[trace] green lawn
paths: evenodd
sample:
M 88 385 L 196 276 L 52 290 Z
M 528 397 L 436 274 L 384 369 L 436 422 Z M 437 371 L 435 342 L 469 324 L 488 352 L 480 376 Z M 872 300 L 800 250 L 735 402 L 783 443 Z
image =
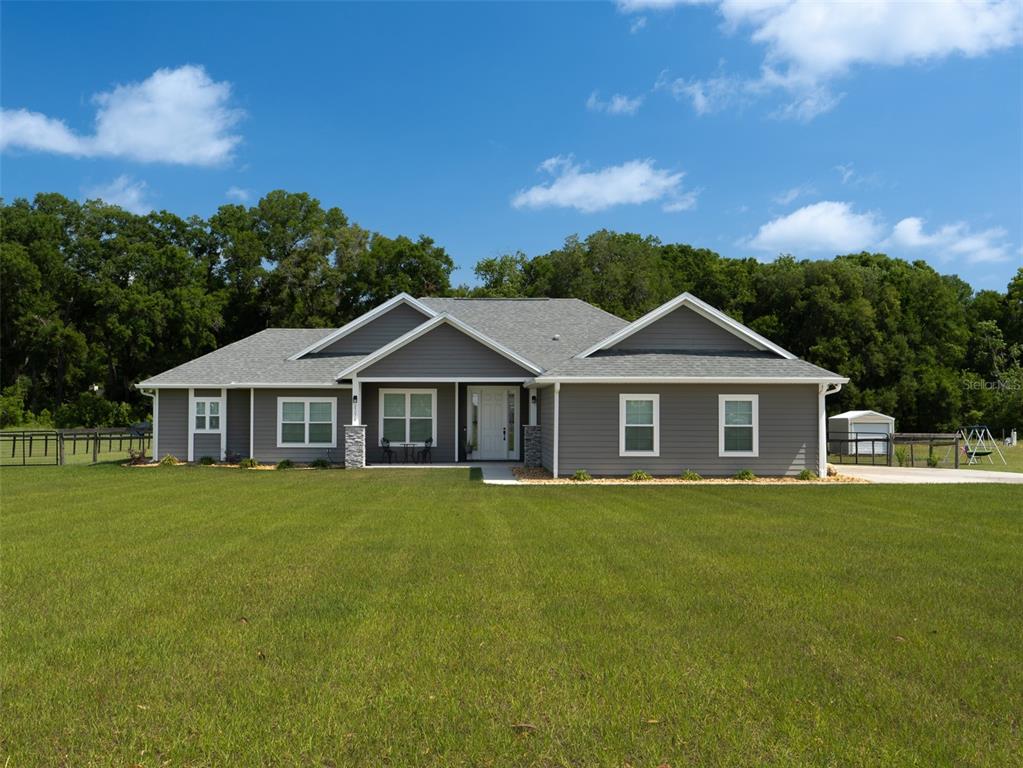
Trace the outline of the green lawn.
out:
M 960 466 L 972 469 L 994 470 L 999 471 L 1023 472 L 1023 443 L 1018 442 L 1016 446 L 1008 447 L 1000 444 L 998 447 L 1005 460 L 1004 465 L 996 453 L 989 457 L 978 457 L 978 464 L 968 465 L 962 459 Z
M 0 698 L 0 764 L 13 766 L 659 766 L 1019 766 L 1023 752 L 1023 517 L 1020 491 L 1007 486 L 627 487 L 487 487 L 458 470 L 248 472 L 215 468 L 130 469 L 105 466 L 3 469 L 0 530 L 2 687 Z

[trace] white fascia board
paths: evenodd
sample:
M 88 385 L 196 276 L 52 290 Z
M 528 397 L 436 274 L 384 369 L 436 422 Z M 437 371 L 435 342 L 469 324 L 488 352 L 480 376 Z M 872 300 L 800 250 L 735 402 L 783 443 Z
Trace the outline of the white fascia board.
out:
M 733 385 L 756 384 L 833 384 L 841 385 L 848 382 L 848 378 L 834 377 L 674 377 L 670 376 L 634 377 L 627 376 L 617 377 L 574 377 L 570 376 L 558 377 L 545 377 L 541 376 L 534 379 L 535 384 L 541 386 L 555 383 L 616 384 L 670 383 L 689 384 L 724 384 Z
M 379 349 L 361 360 L 338 373 L 334 379 L 345 378 L 377 362 L 410 343 L 442 324 L 446 323 L 499 354 L 536 374 L 541 373 L 543 369 L 449 314 L 445 313 L 436 316 Z
M 736 320 L 689 293 L 685 292 L 644 315 L 576 356 L 580 358 L 585 358 L 598 351 L 607 348 L 628 337 L 682 306 L 687 306 L 709 321 L 738 337 L 744 339 L 758 349 L 771 351 L 787 359 L 796 359 L 795 355 L 772 342 Z
M 427 383 L 464 383 L 468 384 L 485 383 L 520 383 L 524 385 L 531 380 L 530 377 L 481 377 L 460 375 L 443 377 L 433 376 L 400 376 L 358 377 L 358 382 L 369 383 L 414 383 L 418 382 Z
M 407 293 L 402 292 L 348 323 L 340 328 L 335 330 L 306 348 L 287 359 L 291 361 L 295 361 L 310 353 L 318 352 L 333 342 L 349 334 L 390 310 L 399 303 L 405 303 L 423 313 L 426 317 L 431 318 L 436 316 L 437 312 L 433 310 Z
M 351 384 L 319 382 L 279 383 L 257 382 L 231 382 L 227 384 L 219 383 L 211 384 L 193 383 L 160 383 L 152 384 L 144 382 L 133 385 L 138 389 L 187 389 L 191 388 L 198 389 L 258 389 L 262 388 L 281 389 L 309 388 L 320 389 L 351 389 Z

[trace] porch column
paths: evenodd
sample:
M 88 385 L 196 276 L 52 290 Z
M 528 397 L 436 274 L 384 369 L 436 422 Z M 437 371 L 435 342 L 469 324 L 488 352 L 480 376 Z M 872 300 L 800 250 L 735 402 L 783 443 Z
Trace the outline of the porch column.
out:
M 523 429 L 523 462 L 526 467 L 533 468 L 542 466 L 542 432 L 543 426 L 538 423 L 538 389 L 528 388 L 529 412 L 528 422 Z
M 455 414 L 454 419 L 454 463 L 458 464 L 459 458 L 459 385 L 457 381 L 454 382 L 454 410 Z
M 250 387 L 249 394 L 250 398 L 249 421 L 249 458 L 254 458 L 254 397 L 255 389 Z
M 344 427 L 344 459 L 346 468 L 362 468 L 366 466 L 366 430 L 365 425 L 351 424 Z
M 556 479 L 559 475 L 559 426 L 560 404 L 560 381 L 556 381 L 554 385 L 554 413 L 553 436 L 553 450 L 552 473 Z
M 357 378 L 353 376 L 352 381 L 352 394 L 351 405 L 352 409 L 351 420 L 352 425 L 361 425 L 361 383 Z
M 220 434 L 220 461 L 224 461 L 226 458 L 227 424 L 227 389 L 222 387 L 220 391 L 221 395 L 222 413 L 219 415 L 221 420 L 220 425 L 221 429 Z

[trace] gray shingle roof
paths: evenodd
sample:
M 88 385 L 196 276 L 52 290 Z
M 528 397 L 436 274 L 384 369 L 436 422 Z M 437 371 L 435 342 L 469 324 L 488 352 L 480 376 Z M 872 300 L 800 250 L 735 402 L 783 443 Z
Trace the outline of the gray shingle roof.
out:
M 468 299 L 427 297 L 418 300 L 437 312 L 448 313 L 543 368 L 548 369 L 570 358 L 627 325 L 626 321 L 578 299 Z M 556 341 L 552 338 L 556 335 L 561 337 Z
M 690 377 L 739 378 L 805 378 L 810 379 L 837 378 L 841 376 L 802 360 L 782 358 L 770 352 L 702 351 L 698 353 L 680 351 L 670 352 L 602 352 L 583 359 L 573 358 L 545 372 L 541 377 Z
M 627 325 L 626 321 L 578 299 L 471 299 L 425 298 L 420 301 L 439 313 L 448 313 L 546 370 L 542 377 L 674 377 L 839 379 L 838 375 L 802 360 L 782 358 L 769 352 L 702 351 L 698 352 L 601 352 L 580 360 L 576 355 Z M 271 328 L 258 333 L 140 382 L 139 386 L 219 387 L 259 385 L 289 385 L 334 386 L 336 374 L 366 356 L 315 354 L 293 361 L 287 358 L 328 335 L 333 329 L 299 329 Z
M 245 384 L 301 384 L 334 385 L 336 373 L 360 359 L 363 355 L 321 355 L 309 356 L 297 361 L 288 361 L 288 357 L 330 333 L 332 329 L 295 329 L 271 328 L 260 332 L 140 382 L 139 386 L 167 385 L 202 386 L 212 387 Z

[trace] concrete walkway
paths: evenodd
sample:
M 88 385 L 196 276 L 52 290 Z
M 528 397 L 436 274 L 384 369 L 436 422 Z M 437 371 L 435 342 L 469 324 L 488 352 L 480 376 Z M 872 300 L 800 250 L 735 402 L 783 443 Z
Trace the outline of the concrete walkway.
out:
M 857 465 L 835 465 L 840 474 L 865 480 L 874 483 L 909 484 L 923 483 L 928 484 L 958 484 L 981 483 L 1023 484 L 1023 473 L 984 470 L 929 468 L 916 468 Z
M 482 471 L 484 483 L 494 485 L 521 485 L 520 481 L 514 475 L 512 468 L 521 464 L 514 462 L 489 462 L 433 463 L 426 464 L 404 463 L 367 465 L 366 469 L 377 470 L 402 469 L 465 469 L 478 468 Z
M 512 468 L 519 465 L 513 462 L 486 462 L 473 466 L 478 466 L 482 469 L 484 483 L 494 485 L 518 485 L 521 483 L 512 472 Z

